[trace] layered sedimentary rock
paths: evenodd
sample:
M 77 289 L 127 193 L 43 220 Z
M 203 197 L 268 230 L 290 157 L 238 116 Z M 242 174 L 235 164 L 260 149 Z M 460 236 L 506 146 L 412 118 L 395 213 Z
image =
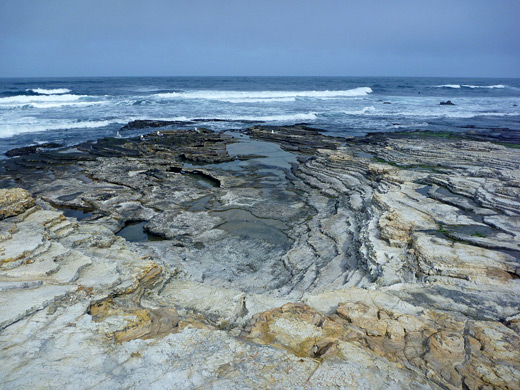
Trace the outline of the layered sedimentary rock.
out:
M 75 388 L 349 388 L 514 389 L 520 387 L 520 152 L 483 133 L 453 137 L 435 133 L 379 134 L 348 140 L 324 136 L 304 126 L 274 128 L 258 126 L 243 132 L 215 133 L 204 130 L 155 132 L 135 139 L 104 139 L 63 150 L 33 153 L 3 162 L 0 180 L 20 189 L 2 190 L 0 232 L 0 370 L 5 388 L 47 387 L 56 383 Z

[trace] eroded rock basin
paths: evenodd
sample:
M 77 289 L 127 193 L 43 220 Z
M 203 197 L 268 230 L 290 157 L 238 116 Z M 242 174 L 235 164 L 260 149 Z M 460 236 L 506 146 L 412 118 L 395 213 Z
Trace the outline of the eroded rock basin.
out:
M 381 134 L 350 140 L 327 137 L 305 126 L 276 128 L 257 126 L 244 132 L 168 131 L 146 135 L 145 139 L 106 139 L 58 151 L 42 151 L 3 161 L 1 182 L 26 189 L 0 190 L 0 377 L 5 388 L 39 388 L 59 383 L 68 388 L 212 388 L 464 389 L 491 388 L 514 389 L 520 387 L 520 224 L 520 151 L 495 143 L 497 134 L 447 138 L 425 133 Z

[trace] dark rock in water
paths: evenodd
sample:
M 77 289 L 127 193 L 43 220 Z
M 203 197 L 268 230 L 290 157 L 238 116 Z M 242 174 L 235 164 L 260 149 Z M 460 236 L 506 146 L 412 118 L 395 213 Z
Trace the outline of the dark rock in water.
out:
M 383 102 L 383 104 L 393 104 L 390 102 Z
M 237 120 L 229 119 L 209 118 L 195 118 L 197 119 L 192 119 L 192 122 L 198 123 L 201 122 L 218 122 L 239 123 L 250 124 L 261 123 L 265 123 L 265 121 L 244 120 L 236 119 Z
M 440 105 L 456 105 L 453 103 L 449 100 L 448 100 L 444 102 L 443 103 L 441 100 Z
M 135 120 L 130 122 L 119 130 L 134 130 L 150 128 L 164 127 L 168 126 L 177 125 L 184 125 L 194 123 L 190 121 L 172 121 L 150 120 Z
M 234 120 L 214 118 L 196 118 L 186 121 L 173 121 L 151 120 L 135 120 L 130 122 L 121 128 L 122 131 L 129 130 L 137 130 L 151 128 L 159 128 L 171 126 L 178 126 L 193 125 L 199 123 L 218 122 L 241 123 L 247 124 L 264 123 L 264 121 L 240 120 Z
M 5 155 L 9 157 L 20 156 L 35 153 L 40 151 L 41 150 L 45 149 L 58 148 L 63 146 L 63 144 L 55 143 L 45 143 L 43 144 L 24 147 L 23 147 L 12 149 L 6 152 Z

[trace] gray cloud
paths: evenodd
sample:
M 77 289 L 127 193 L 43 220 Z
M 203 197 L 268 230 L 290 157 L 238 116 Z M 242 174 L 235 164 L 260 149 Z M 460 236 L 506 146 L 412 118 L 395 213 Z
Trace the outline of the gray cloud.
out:
M 115 0 L 47 0 L 0 0 L 0 76 L 92 76 L 115 75 L 382 75 L 437 76 L 520 76 L 520 2 L 515 0 L 397 1 L 270 0 L 254 2 L 230 0 L 215 1 Z

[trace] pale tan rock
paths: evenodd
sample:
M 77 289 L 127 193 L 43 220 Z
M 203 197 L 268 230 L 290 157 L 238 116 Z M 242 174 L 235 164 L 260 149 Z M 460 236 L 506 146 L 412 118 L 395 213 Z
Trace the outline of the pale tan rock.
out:
M 27 191 L 23 189 L 19 188 L 15 188 L 11 189 L 0 189 L 0 220 L 12 216 L 18 215 L 22 213 L 34 205 L 34 199 L 31 194 Z

